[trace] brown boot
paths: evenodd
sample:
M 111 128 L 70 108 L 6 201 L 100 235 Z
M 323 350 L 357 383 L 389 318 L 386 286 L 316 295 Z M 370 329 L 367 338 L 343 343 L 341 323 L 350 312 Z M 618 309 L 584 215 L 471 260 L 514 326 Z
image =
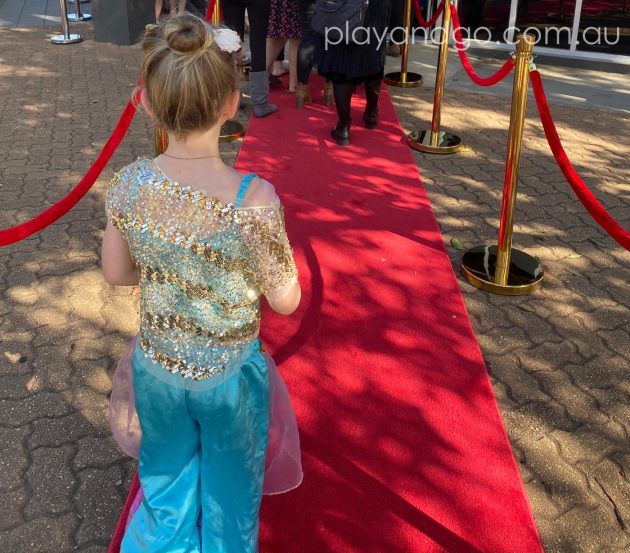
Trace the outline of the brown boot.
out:
M 330 82 L 325 82 L 323 90 L 323 97 L 324 105 L 328 107 L 333 106 L 334 102 L 333 84 Z
M 386 53 L 388 56 L 395 57 L 400 57 L 402 53 L 402 48 L 399 44 L 389 43 L 386 49 Z
M 311 99 L 310 89 L 308 84 L 297 84 L 295 92 L 296 94 L 296 105 L 297 109 L 302 109 L 306 105 L 312 103 L 312 97 Z

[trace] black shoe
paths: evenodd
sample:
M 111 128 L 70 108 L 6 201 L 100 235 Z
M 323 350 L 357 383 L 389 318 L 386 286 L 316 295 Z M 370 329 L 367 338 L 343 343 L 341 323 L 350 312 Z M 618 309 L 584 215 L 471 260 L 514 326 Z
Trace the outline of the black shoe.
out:
M 331 131 L 330 135 L 337 144 L 341 146 L 346 146 L 350 144 L 350 129 L 351 121 L 343 121 L 339 120 L 336 125 Z
M 366 128 L 371 129 L 376 128 L 379 114 L 378 103 L 380 94 L 381 80 L 375 80 L 364 83 L 366 99 L 366 108 L 363 115 L 363 119 L 365 123 Z
M 270 74 L 269 77 L 269 85 L 271 86 L 275 86 L 282 85 L 283 83 L 283 81 L 281 79 L 274 75 Z
M 363 115 L 364 122 L 367 129 L 374 129 L 377 127 L 378 119 L 378 110 L 370 111 L 366 110 Z

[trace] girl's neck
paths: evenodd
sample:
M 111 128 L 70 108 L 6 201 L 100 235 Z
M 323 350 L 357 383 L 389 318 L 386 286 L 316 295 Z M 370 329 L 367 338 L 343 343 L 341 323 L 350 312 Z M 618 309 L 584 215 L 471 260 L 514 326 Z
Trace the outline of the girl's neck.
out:
M 191 133 L 179 139 L 170 133 L 168 135 L 168 146 L 165 152 L 166 155 L 174 158 L 185 159 L 219 158 L 219 139 L 220 125 L 208 130 L 209 131 Z

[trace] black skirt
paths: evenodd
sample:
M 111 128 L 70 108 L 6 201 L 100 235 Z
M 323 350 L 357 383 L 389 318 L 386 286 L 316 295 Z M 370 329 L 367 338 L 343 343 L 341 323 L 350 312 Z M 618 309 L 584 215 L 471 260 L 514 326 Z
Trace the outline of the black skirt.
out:
M 391 0 L 370 0 L 366 14 L 364 25 L 369 35 L 357 33 L 358 40 L 366 44 L 360 44 L 354 43 L 326 44 L 322 34 L 316 53 L 316 64 L 321 75 L 334 83 L 361 83 L 376 80 L 383 77 L 385 62 L 385 52 L 387 40 L 385 34 L 390 17 L 391 7 Z M 332 42 L 336 41 L 335 33 L 330 32 Z

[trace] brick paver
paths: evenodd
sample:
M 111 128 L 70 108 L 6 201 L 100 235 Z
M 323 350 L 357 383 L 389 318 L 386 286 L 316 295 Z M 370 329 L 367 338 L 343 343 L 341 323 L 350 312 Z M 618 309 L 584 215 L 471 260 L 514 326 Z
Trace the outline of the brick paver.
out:
M 625 551 L 630 547 L 628 489 L 630 469 L 630 386 L 628 382 L 628 255 L 600 232 L 573 197 L 550 157 L 532 110 L 528 114 L 515 244 L 540 258 L 548 274 L 543 291 L 528 298 L 508 298 L 481 293 L 462 281 L 461 285 L 546 549 L 557 553 Z M 100 270 L 100 243 L 105 225 L 104 189 L 114 170 L 136 157 L 152 153 L 151 124 L 145 116 L 137 116 L 128 135 L 90 194 L 61 222 L 16 245 L 0 250 L 0 551 L 103 553 L 128 486 L 133 464 L 114 446 L 105 416 L 113 369 L 137 326 L 135 297 L 127 289 L 105 285 Z M 20 29 L 0 32 L 0 228 L 25 220 L 61 197 L 85 172 L 112 129 L 137 77 L 139 49 L 86 42 L 75 46 L 51 47 L 44 30 Z M 416 156 L 446 242 L 455 237 L 469 246 L 495 239 L 500 199 L 509 100 L 461 91 L 447 97 L 443 123 L 462 134 L 470 148 L 456 156 Z M 562 137 L 581 174 L 626 228 L 630 226 L 629 189 L 630 125 L 626 114 L 554 106 Z M 412 130 L 418 122 L 429 123 L 431 90 L 392 91 L 404 126 Z M 238 144 L 222 146 L 227 161 L 234 161 Z M 456 265 L 460 253 L 451 248 L 452 260 Z
M 603 233 L 584 210 L 558 169 L 546 143 L 532 97 L 527 112 L 513 246 L 540 258 L 547 275 L 541 292 L 525 297 L 508 297 L 482 293 L 460 277 L 460 286 L 491 376 L 493 386 L 547 553 L 630 551 L 630 442 L 630 323 L 629 254 Z M 450 245 L 452 237 L 460 240 L 466 248 L 485 243 L 496 243 L 501 199 L 510 99 L 460 91 L 446 94 L 442 118 L 443 128 L 459 134 L 465 141 L 465 149 L 457 155 L 443 156 L 414 153 L 456 271 L 461 254 Z M 554 105 L 552 111 L 569 157 L 590 188 L 625 228 L 630 228 L 630 114 Z M 391 89 L 403 128 L 408 131 L 430 127 L 432 89 L 410 90 Z

